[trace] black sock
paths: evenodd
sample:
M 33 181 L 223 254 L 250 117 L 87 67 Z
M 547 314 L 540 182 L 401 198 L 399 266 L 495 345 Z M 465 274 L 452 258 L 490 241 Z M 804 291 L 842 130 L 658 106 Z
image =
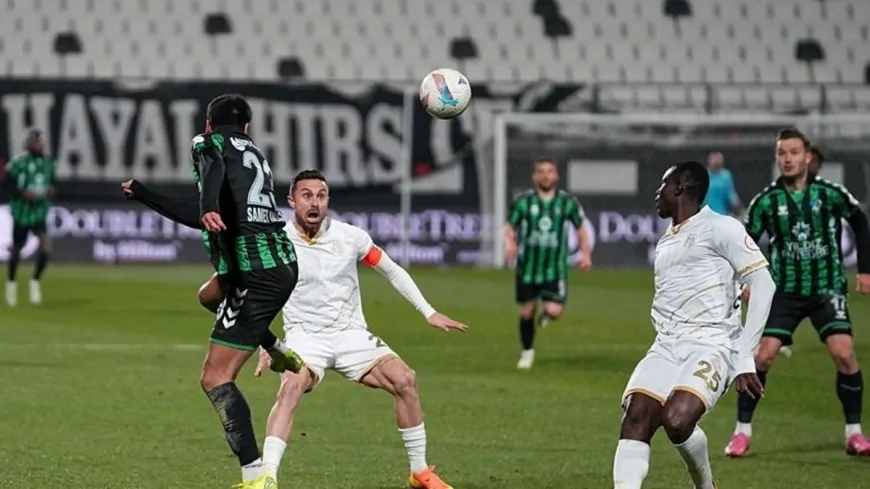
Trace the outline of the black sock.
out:
M 841 403 L 845 419 L 846 424 L 857 424 L 861 422 L 862 412 L 863 388 L 863 378 L 860 369 L 857 373 L 851 374 L 837 373 L 837 395 Z
M 33 279 L 39 281 L 49 261 L 50 255 L 47 251 L 40 251 L 37 256 L 33 275 Z
M 738 393 L 738 413 L 737 420 L 741 423 L 751 423 L 754 412 L 761 398 L 753 398 L 749 395 L 744 393 Z M 757 374 L 763 386 L 766 385 L 766 378 L 767 372 L 763 371 L 758 371 Z
M 8 263 L 8 282 L 15 282 L 17 270 L 20 257 L 20 250 L 12 250 Z
M 278 340 L 276 336 L 269 330 L 267 330 L 262 339 L 259 345 L 264 349 L 268 351 L 273 349 L 275 345 Z
M 534 318 L 520 318 L 519 326 L 521 342 L 524 350 L 529 350 L 533 348 L 535 332 Z
M 251 414 L 249 406 L 240 390 L 232 381 L 216 387 L 206 393 L 217 413 L 224 427 L 226 439 L 232 451 L 238 458 L 241 467 L 248 465 L 260 458 L 260 453 L 251 419 Z

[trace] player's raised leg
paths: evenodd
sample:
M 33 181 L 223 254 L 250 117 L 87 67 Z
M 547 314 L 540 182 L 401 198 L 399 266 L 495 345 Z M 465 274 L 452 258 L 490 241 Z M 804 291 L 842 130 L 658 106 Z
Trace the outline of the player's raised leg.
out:
M 560 318 L 564 310 L 564 305 L 567 298 L 567 280 L 558 280 L 546 285 L 542 290 L 541 295 L 541 302 L 537 312 L 537 325 L 543 328 L 549 325 L 550 322 Z
M 298 369 L 299 355 L 277 338 L 268 328 L 261 337 L 260 346 L 271 359 L 267 366 L 274 372 L 281 373 Z M 217 313 L 226 295 L 225 288 L 222 284 L 218 274 L 213 274 L 211 278 L 199 288 L 197 298 L 201 305 L 210 312 Z
M 453 489 L 435 473 L 435 467 L 428 465 L 426 457 L 427 441 L 422 409 L 416 384 L 416 376 L 413 370 L 402 360 L 392 352 L 387 353 L 388 348 L 380 339 L 373 337 L 372 341 L 379 345 L 372 352 L 383 351 L 363 375 L 358 379 L 362 384 L 388 392 L 394 399 L 397 424 L 405 446 L 410 466 L 409 484 L 413 489 Z M 348 363 L 348 368 L 352 368 L 353 360 L 350 356 L 346 356 Z M 348 370 L 345 375 L 353 375 Z

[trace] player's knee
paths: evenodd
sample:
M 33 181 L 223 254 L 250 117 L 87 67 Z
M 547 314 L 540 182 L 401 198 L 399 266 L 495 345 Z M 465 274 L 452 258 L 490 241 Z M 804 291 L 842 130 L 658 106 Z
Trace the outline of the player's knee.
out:
M 782 344 L 779 340 L 763 338 L 755 355 L 755 361 L 757 370 L 764 371 L 769 371 L 771 368 Z
M 208 368 L 203 368 L 200 379 L 201 388 L 206 392 L 213 390 L 216 387 L 232 380 L 233 379 L 228 379 L 219 372 Z
M 394 394 L 398 396 L 405 396 L 417 393 L 416 392 L 416 375 L 409 367 L 405 366 L 404 368 L 398 370 L 392 379 L 391 383 L 393 387 Z
M 662 424 L 670 440 L 675 443 L 681 443 L 690 437 L 698 421 L 696 410 L 681 403 L 666 403 L 662 415 Z
M 522 318 L 527 319 L 531 319 L 534 317 L 535 309 L 535 303 L 526 303 L 520 305 L 519 309 L 519 313 Z
M 626 400 L 626 405 L 621 428 L 620 438 L 647 442 L 651 439 L 654 432 L 658 429 L 662 406 L 656 401 L 650 398 L 633 395 Z
M 285 373 L 282 379 L 281 385 L 276 396 L 276 404 L 285 406 L 292 409 L 296 406 L 307 389 L 309 385 L 309 374 L 304 370 L 298 374 Z
M 859 371 L 859 364 L 855 354 L 853 345 L 850 337 L 843 335 L 839 335 L 839 337 L 832 337 L 828 339 L 828 344 L 829 352 L 839 372 L 848 373 L 853 373 Z
M 545 312 L 547 316 L 554 319 L 558 318 L 563 314 L 564 308 L 562 304 L 553 303 L 549 303 L 545 305 Z
M 50 253 L 51 249 L 51 241 L 46 237 L 42 237 L 44 238 L 40 238 L 39 247 L 39 248 L 41 252 L 46 254 Z
M 416 396 L 416 374 L 412 369 L 399 359 L 386 362 L 383 366 L 382 373 L 386 380 L 385 385 L 386 389 L 393 395 L 397 397 Z

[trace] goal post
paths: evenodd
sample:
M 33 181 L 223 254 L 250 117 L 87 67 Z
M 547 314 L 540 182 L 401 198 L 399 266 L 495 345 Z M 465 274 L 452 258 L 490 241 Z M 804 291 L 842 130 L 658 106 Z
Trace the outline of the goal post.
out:
M 637 245 L 640 240 L 651 249 L 660 232 L 652 212 L 652 199 L 663 171 L 676 162 L 687 160 L 705 161 L 709 152 L 722 152 L 744 204 L 778 175 L 775 166 L 775 136 L 780 129 L 791 127 L 799 129 L 815 144 L 821 145 L 827 157 L 821 175 L 844 184 L 861 200 L 866 200 L 870 191 L 870 114 L 828 114 L 788 115 L 765 113 L 725 113 L 721 114 L 669 113 L 599 114 L 581 113 L 512 113 L 499 114 L 494 120 L 493 139 L 493 201 L 491 205 L 493 226 L 491 248 L 492 266 L 505 268 L 503 227 L 511 203 L 516 194 L 529 188 L 533 160 L 541 157 L 552 158 L 557 164 L 561 178 L 560 187 L 577 197 L 587 212 L 592 214 L 590 225 L 604 228 L 612 224 L 612 217 L 617 214 L 649 217 L 643 233 L 630 233 L 619 246 L 605 246 L 604 237 L 615 239 L 610 229 L 598 229 L 602 266 L 633 266 L 646 259 L 647 249 Z M 630 221 L 626 226 L 640 225 Z

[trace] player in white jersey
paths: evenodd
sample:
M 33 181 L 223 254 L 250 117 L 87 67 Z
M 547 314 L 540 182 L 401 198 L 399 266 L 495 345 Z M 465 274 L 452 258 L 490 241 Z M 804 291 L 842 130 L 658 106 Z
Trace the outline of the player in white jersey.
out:
M 613 469 L 614 487 L 618 489 L 639 489 L 648 472 L 651 438 L 661 426 L 684 460 L 696 489 L 714 489 L 705 433 L 697 424 L 723 395 L 732 381 L 738 391 L 760 396 L 764 392 L 755 370 L 754 354 L 770 309 L 775 286 L 767 269 L 767 261 L 739 221 L 701 206 L 709 186 L 708 171 L 697 161 L 678 163 L 665 173 L 656 195 L 657 210 L 661 217 L 672 219 L 672 225 L 659 241 L 655 253 L 655 291 L 650 316 L 657 333 L 654 343 L 631 375 L 622 398 L 624 413 Z M 737 286 L 742 282 L 754 291 L 749 300 L 745 327 L 741 327 Z
M 450 489 L 426 462 L 426 434 L 413 370 L 381 339 L 369 331 L 362 309 L 357 268 L 360 262 L 376 269 L 424 316 L 429 324 L 443 330 L 466 330 L 466 326 L 439 313 L 429 304 L 406 271 L 387 256 L 363 229 L 326 217 L 329 195 L 327 183 L 322 172 L 307 169 L 296 176 L 288 199 L 295 214 L 285 227 L 294 245 L 300 266 L 299 278 L 294 292 L 283 309 L 285 343 L 292 345 L 307 366 L 298 374 L 283 376 L 277 399 L 269 416 L 263 461 L 266 471 L 275 478 L 289 438 L 295 410 L 305 393 L 314 389 L 330 369 L 347 379 L 388 392 L 394 397 L 398 427 L 406 447 L 411 467 L 410 486 L 420 489 Z M 271 358 L 263 352 L 256 374 L 270 365 Z

